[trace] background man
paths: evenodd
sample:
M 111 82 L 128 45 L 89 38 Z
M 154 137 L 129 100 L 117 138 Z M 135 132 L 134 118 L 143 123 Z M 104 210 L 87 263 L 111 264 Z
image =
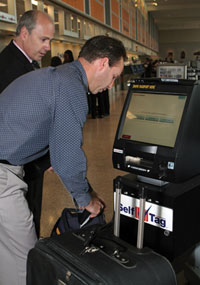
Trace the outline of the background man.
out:
M 14 80 L 20 76 L 37 68 L 39 68 L 37 61 L 41 59 L 50 49 L 50 42 L 54 34 L 54 23 L 48 14 L 35 10 L 31 10 L 24 13 L 20 19 L 16 31 L 16 36 L 0 54 L 0 93 Z M 28 184 L 29 190 L 26 197 L 30 208 L 34 216 L 34 220 L 37 234 L 39 238 L 42 197 L 43 175 L 44 171 L 50 166 L 49 156 L 47 155 L 35 161 L 26 165 L 25 166 L 25 180 Z M 13 92 L 13 97 L 15 96 L 15 92 Z
M 86 174 L 86 158 L 82 149 L 82 129 L 88 113 L 87 93 L 88 89 L 94 94 L 112 88 L 114 81 L 122 72 L 126 55 L 125 49 L 121 41 L 105 36 L 97 36 L 87 41 L 80 52 L 79 58 L 71 63 L 53 67 L 44 68 L 27 74 L 19 78 L 9 85 L 0 96 L 0 219 L 0 250 L 1 254 L 0 265 L 0 283 L 6 285 L 25 285 L 26 265 L 27 254 L 37 241 L 31 214 L 24 197 L 27 190 L 27 186 L 23 179 L 23 165 L 42 156 L 49 150 L 50 154 L 51 165 L 80 207 L 89 211 L 92 218 L 100 212 L 103 202 L 94 191 L 90 192 Z

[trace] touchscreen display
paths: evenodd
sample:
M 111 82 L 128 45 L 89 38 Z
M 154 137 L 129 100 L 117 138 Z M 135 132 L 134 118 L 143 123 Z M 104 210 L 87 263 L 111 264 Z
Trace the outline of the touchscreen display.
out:
M 187 96 L 183 95 L 158 94 L 158 93 L 153 94 L 151 93 L 132 93 L 131 98 L 122 129 L 120 137 L 123 139 L 125 139 L 147 143 L 171 147 L 174 147 L 182 116 Z

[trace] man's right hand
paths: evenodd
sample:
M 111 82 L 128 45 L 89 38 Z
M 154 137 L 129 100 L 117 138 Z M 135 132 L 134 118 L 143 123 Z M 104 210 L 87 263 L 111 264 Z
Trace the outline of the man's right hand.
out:
M 97 196 L 97 195 L 93 190 L 91 193 L 91 198 L 90 203 L 84 208 L 91 213 L 90 217 L 92 218 L 98 215 L 103 207 L 104 208 L 105 208 L 105 204 L 103 200 Z

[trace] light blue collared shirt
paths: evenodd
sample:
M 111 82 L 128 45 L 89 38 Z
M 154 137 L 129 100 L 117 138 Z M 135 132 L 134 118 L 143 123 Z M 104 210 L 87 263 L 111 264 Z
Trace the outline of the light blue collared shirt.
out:
M 56 68 L 52 67 L 45 68 L 31 72 L 20 77 L 13 82 L 4 90 L 0 96 L 0 160 L 6 160 L 15 165 L 22 165 L 34 160 L 44 155 L 49 148 L 51 164 L 54 170 L 60 177 L 67 189 L 76 200 L 80 206 L 87 206 L 91 198 L 88 192 L 88 183 L 86 177 L 86 158 L 82 149 L 82 129 L 87 117 L 88 109 L 87 97 L 88 83 L 86 74 L 80 62 L 78 60 L 68 64 L 64 64 Z

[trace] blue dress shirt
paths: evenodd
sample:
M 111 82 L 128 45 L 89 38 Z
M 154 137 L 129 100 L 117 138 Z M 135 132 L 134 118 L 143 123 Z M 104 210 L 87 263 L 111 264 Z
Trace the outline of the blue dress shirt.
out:
M 88 83 L 86 74 L 79 60 L 56 67 L 49 67 L 28 73 L 18 78 L 7 87 L 0 96 L 0 159 L 9 161 L 12 165 L 23 165 L 44 155 L 49 148 L 51 164 L 54 170 L 60 177 L 67 189 L 76 200 L 80 206 L 87 206 L 91 198 L 88 192 L 88 183 L 86 177 L 86 158 L 82 149 L 82 129 L 87 117 L 88 110 L 87 97 Z

